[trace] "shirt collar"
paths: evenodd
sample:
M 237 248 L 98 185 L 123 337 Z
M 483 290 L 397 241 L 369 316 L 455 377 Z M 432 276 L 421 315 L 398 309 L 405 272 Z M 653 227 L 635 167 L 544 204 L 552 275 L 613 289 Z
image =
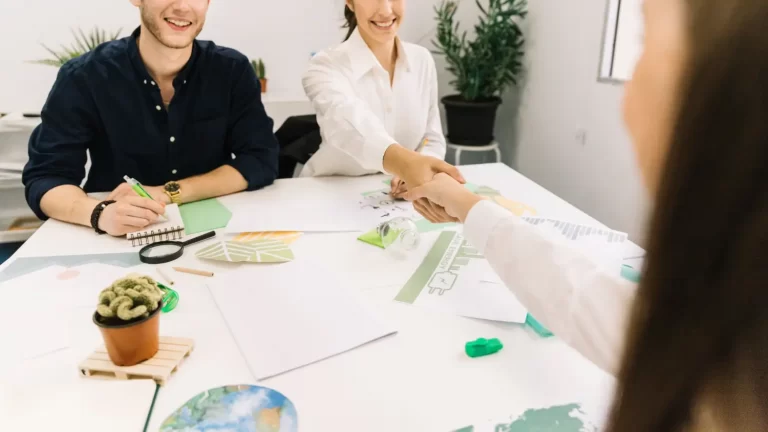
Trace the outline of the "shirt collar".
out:
M 141 27 L 137 27 L 128 39 L 128 51 L 131 62 L 138 75 L 139 80 L 144 81 L 151 81 L 153 79 L 147 70 L 139 52 L 138 39 L 141 31 Z M 174 80 L 174 87 L 181 83 L 186 83 L 190 77 L 195 68 L 194 67 L 200 55 L 200 49 L 198 41 L 195 39 L 193 42 L 191 58 L 179 72 Z
M 359 78 L 374 68 L 382 68 L 378 60 L 363 39 L 357 27 L 350 36 L 349 39 L 342 44 L 342 48 L 347 52 L 353 73 L 355 78 Z M 396 37 L 396 42 L 398 49 L 398 54 L 397 65 L 403 65 L 407 71 L 411 72 L 411 65 L 403 44 L 399 37 Z

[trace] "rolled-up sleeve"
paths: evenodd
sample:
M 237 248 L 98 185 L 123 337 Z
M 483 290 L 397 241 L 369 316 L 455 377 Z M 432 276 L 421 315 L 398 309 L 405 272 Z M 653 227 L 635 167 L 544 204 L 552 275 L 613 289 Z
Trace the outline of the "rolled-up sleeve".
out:
M 273 130 L 274 122 L 267 114 L 261 99 L 261 88 L 260 83 L 251 65 L 244 59 L 239 78 L 234 85 L 232 98 L 233 104 L 228 136 L 228 147 L 236 157 L 228 163 L 241 174 L 248 184 L 247 190 L 255 190 L 272 184 L 278 175 L 278 165 L 279 145 Z
M 94 125 L 93 121 L 96 111 L 93 101 L 85 85 L 79 80 L 77 67 L 65 65 L 60 71 L 41 113 L 42 122 L 32 133 L 28 147 L 29 160 L 23 171 L 22 180 L 28 205 L 40 219 L 47 219 L 39 204 L 45 194 L 58 186 L 69 185 L 79 186 L 85 177 L 85 166 L 87 159 L 87 151 L 94 136 Z
M 317 115 L 317 120 L 323 135 L 323 143 L 337 148 L 352 157 L 365 169 L 384 172 L 383 161 L 384 155 L 388 147 L 396 143 L 395 139 L 389 134 L 382 123 L 370 110 L 364 101 L 357 96 L 347 78 L 327 53 L 321 53 L 312 58 L 308 69 L 303 78 L 303 85 L 307 96 L 311 102 Z

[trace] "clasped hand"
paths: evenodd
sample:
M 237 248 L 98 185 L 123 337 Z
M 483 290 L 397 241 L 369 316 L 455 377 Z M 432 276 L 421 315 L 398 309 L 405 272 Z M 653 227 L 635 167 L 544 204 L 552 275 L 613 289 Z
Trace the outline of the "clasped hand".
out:
M 393 177 L 391 184 L 391 195 L 395 198 L 403 198 L 413 202 L 415 210 L 432 223 L 459 222 L 458 218 L 448 212 L 444 206 L 424 192 L 433 190 L 433 188 L 427 188 L 439 175 L 448 179 L 456 185 L 463 189 L 461 185 L 465 180 L 457 168 L 439 159 L 423 155 L 419 155 L 410 159 L 400 172 L 400 176 Z M 421 195 L 413 192 L 420 191 Z

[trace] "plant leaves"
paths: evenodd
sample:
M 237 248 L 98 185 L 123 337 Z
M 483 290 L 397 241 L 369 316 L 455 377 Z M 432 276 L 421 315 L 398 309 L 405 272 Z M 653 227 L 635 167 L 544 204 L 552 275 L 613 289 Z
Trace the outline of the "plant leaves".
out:
M 58 51 L 49 48 L 43 44 L 40 45 L 53 56 L 53 59 L 44 59 L 30 62 L 32 63 L 48 65 L 60 67 L 69 61 L 97 48 L 102 43 L 118 39 L 123 29 L 120 29 L 107 38 L 107 32 L 96 27 L 87 34 L 81 29 L 75 30 L 70 30 L 74 40 L 69 47 L 62 45 Z

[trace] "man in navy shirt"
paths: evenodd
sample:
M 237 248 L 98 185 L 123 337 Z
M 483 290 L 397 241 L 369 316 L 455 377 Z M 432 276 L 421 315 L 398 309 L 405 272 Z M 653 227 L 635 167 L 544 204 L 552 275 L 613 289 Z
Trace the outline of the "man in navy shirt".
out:
M 141 11 L 141 25 L 130 37 L 107 43 L 63 66 L 42 111 L 42 123 L 32 134 L 29 145 L 29 162 L 24 169 L 23 180 L 29 205 L 41 219 L 51 218 L 92 227 L 98 232 L 118 236 L 141 229 L 155 221 L 168 203 L 184 203 L 263 187 L 272 183 L 278 174 L 278 144 L 273 133 L 273 123 L 264 110 L 259 82 L 247 58 L 239 52 L 195 39 L 203 27 L 210 0 L 131 0 Z M 154 200 L 139 197 L 122 179 L 126 175 L 141 182 Z M 89 198 L 85 192 L 111 192 L 106 201 Z M 79 187 L 84 177 L 88 151 L 91 158 L 91 167 L 83 190 Z

